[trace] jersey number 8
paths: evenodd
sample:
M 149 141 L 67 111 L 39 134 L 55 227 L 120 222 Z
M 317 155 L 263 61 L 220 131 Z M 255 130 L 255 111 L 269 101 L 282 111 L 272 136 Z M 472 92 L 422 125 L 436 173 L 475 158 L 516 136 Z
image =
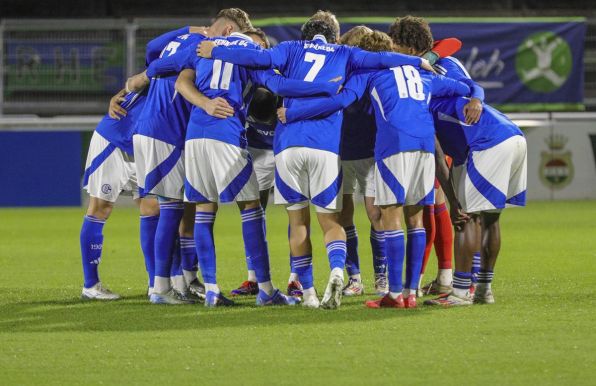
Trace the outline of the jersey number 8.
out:
M 409 97 L 415 100 L 424 100 L 425 98 L 422 81 L 419 73 L 417 69 L 409 65 L 390 68 L 394 73 L 400 99 Z

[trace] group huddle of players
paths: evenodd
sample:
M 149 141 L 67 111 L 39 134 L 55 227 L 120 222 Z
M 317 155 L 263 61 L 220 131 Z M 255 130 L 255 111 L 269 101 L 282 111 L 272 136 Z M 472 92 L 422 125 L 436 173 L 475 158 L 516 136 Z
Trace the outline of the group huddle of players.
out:
M 387 34 L 358 25 L 340 37 L 338 19 L 329 11 L 318 11 L 302 25 L 302 41 L 285 41 L 271 48 L 265 33 L 252 27 L 247 13 L 235 7 L 219 11 L 210 27 L 185 27 L 154 38 L 146 47 L 146 70 L 128 79 L 124 89 L 111 99 L 109 111 L 97 127 L 91 140 L 83 184 L 91 197 L 80 235 L 84 280 L 83 299 L 113 300 L 120 297 L 102 285 L 97 274 L 103 246 L 103 227 L 119 194 L 130 191 L 139 204 L 141 245 L 149 278 L 148 295 L 151 304 L 192 304 L 200 301 L 209 307 L 234 305 L 217 286 L 214 227 L 219 202 L 236 202 L 240 210 L 248 278 L 231 296 L 256 295 L 257 306 L 302 304 L 307 307 L 333 309 L 340 307 L 342 296 L 363 296 L 353 195 L 362 194 L 369 221 L 374 273 L 374 291 L 381 298 L 364 302 L 367 307 L 414 308 L 422 295 L 438 295 L 424 304 L 456 306 L 495 302 L 490 284 L 500 247 L 499 214 L 507 206 L 525 206 L 526 176 L 526 142 L 521 130 L 502 114 L 483 102 L 484 92 L 452 55 L 462 45 L 456 38 L 435 42 L 425 19 L 410 16 L 395 19 Z M 275 287 L 271 282 L 264 212 L 272 189 L 275 203 L 286 206 L 291 270 L 286 294 Z M 311 202 L 324 237 L 331 273 L 321 301 L 313 284 L 310 208 Z M 420 284 L 433 242 L 439 259 L 438 276 L 426 286 Z

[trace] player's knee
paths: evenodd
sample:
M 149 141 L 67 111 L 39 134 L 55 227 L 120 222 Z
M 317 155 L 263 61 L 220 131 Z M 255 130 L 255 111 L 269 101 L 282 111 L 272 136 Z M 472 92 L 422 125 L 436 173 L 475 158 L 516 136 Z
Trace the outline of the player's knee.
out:
M 95 197 L 90 198 L 89 206 L 87 212 L 87 216 L 92 216 L 99 219 L 106 220 L 108 219 L 112 211 L 114 204 L 108 201 L 100 199 Z

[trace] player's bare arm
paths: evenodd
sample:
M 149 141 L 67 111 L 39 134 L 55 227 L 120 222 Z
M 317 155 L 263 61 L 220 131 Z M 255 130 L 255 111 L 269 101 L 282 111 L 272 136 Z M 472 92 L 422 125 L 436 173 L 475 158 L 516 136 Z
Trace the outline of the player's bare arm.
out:
M 192 104 L 202 109 L 212 116 L 223 119 L 234 115 L 234 110 L 224 98 L 219 97 L 212 99 L 208 98 L 197 89 L 194 84 L 195 76 L 195 70 L 187 69 L 181 72 L 176 82 L 176 90 L 187 100 Z
M 445 155 L 436 136 L 435 139 L 435 153 L 436 175 L 449 202 L 451 216 L 452 222 L 456 230 L 461 231 L 466 223 L 470 220 L 469 216 L 461 210 L 461 206 L 456 196 L 451 176 L 450 170 L 445 160 Z
M 126 82 L 126 88 L 125 86 L 127 92 L 139 92 L 149 85 L 150 80 L 146 74 L 146 71 L 142 71 L 144 72 L 131 76 Z
M 126 89 L 122 89 L 110 99 L 109 107 L 108 110 L 108 114 L 111 118 L 119 120 L 127 115 L 127 111 L 120 105 L 125 99 L 124 97 L 126 94 Z

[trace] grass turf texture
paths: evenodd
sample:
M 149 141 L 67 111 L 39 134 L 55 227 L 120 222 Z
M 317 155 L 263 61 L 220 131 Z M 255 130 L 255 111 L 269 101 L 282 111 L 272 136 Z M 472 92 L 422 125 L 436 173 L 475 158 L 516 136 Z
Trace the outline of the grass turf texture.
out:
M 146 277 L 138 240 L 138 218 L 134 208 L 116 208 L 105 228 L 104 253 L 100 271 L 103 282 L 126 298 L 114 303 L 80 302 L 81 273 L 78 238 L 83 209 L 0 209 L 0 384 L 154 384 L 158 383 L 247 384 L 438 384 L 529 384 L 584 384 L 593 383 L 595 350 L 594 263 L 596 247 L 596 202 L 532 203 L 524 210 L 507 210 L 502 219 L 503 245 L 494 280 L 496 305 L 451 309 L 424 307 L 412 310 L 368 310 L 361 303 L 372 296 L 345 299 L 338 311 L 254 307 L 254 297 L 239 301 L 240 306 L 228 309 L 207 309 L 201 306 L 153 306 L 145 299 Z M 235 207 L 223 207 L 215 224 L 220 286 L 227 292 L 246 278 L 239 215 Z M 269 241 L 274 282 L 284 289 L 289 270 L 285 215 L 277 206 L 268 208 Z M 360 233 L 361 266 L 367 290 L 372 290 L 372 268 L 367 223 L 362 206 L 357 208 L 357 226 Z M 316 286 L 322 295 L 329 271 L 319 229 L 313 226 Z M 432 256 L 427 277 L 434 277 L 436 262 Z

